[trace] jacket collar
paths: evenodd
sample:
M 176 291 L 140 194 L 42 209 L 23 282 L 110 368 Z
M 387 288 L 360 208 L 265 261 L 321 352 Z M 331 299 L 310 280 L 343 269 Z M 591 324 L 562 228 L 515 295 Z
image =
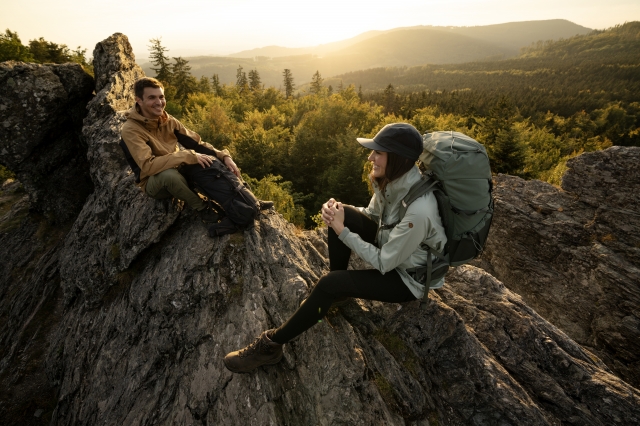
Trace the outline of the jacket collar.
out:
M 168 115 L 166 111 L 163 111 L 163 115 L 157 119 L 151 119 L 147 118 L 140 114 L 136 103 L 132 108 L 125 113 L 125 117 L 129 119 L 137 122 L 141 125 L 150 130 L 156 129 L 166 123 L 168 119 Z
M 414 165 L 410 170 L 399 178 L 389 183 L 386 188 L 384 195 L 380 194 L 377 184 L 373 184 L 375 192 L 383 199 L 393 205 L 400 202 L 405 197 L 412 186 L 421 179 L 421 174 L 417 166 Z

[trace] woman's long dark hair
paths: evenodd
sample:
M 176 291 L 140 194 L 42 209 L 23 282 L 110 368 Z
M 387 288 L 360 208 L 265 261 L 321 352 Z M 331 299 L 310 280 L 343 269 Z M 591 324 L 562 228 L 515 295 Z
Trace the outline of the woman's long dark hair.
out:
M 373 178 L 373 169 L 371 172 L 370 176 L 377 184 L 383 194 L 388 184 L 406 173 L 414 166 L 415 162 L 392 152 L 387 152 L 387 164 L 385 170 L 385 177 Z

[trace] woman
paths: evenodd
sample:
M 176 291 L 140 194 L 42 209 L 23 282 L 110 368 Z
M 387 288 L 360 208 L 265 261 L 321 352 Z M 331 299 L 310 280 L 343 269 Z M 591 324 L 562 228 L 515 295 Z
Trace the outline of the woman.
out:
M 409 206 L 403 219 L 394 226 L 389 226 L 398 221 L 400 203 L 413 184 L 420 180 L 421 174 L 415 164 L 422 151 L 422 136 L 413 126 L 403 123 L 388 124 L 372 139 L 357 138 L 359 143 L 372 151 L 368 158 L 373 167 L 370 175 L 374 193 L 368 208 L 356 208 L 344 205 L 331 199 L 322 206 L 322 218 L 329 227 L 328 238 L 330 272 L 320 279 L 308 297 L 288 321 L 277 329 L 265 331 L 251 344 L 243 349 L 229 353 L 224 359 L 225 366 L 231 371 L 241 373 L 250 371 L 262 365 L 276 364 L 282 357 L 282 345 L 304 332 L 323 318 L 334 301 L 349 297 L 396 303 L 411 301 L 424 296 L 424 286 L 413 279 L 405 269 L 426 265 L 429 254 L 420 246 L 424 243 L 438 251 L 442 250 L 446 241 L 445 231 L 442 225 L 435 196 L 430 192 L 417 199 Z M 369 270 L 347 270 L 349 258 L 352 250 L 376 269 Z M 430 288 L 442 287 L 442 280 Z

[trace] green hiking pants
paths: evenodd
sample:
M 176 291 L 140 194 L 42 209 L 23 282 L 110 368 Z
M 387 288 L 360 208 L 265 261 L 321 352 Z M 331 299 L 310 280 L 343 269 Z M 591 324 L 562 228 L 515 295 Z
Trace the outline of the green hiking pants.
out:
M 185 201 L 188 205 L 196 210 L 202 210 L 205 206 L 204 201 L 193 191 L 189 187 L 185 178 L 177 170 L 172 168 L 163 171 L 155 175 L 149 177 L 147 182 L 145 191 L 148 196 L 155 199 L 163 199 L 173 197 Z

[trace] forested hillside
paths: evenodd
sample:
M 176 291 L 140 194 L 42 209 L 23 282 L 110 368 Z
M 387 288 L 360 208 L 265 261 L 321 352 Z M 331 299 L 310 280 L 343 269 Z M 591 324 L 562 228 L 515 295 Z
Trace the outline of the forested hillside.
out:
M 588 33 L 589 29 L 565 20 L 541 21 L 517 22 L 486 26 L 464 27 L 450 27 L 424 26 L 397 28 L 386 31 L 371 31 L 350 39 L 309 48 L 284 48 L 273 46 L 242 52 L 226 57 L 203 56 L 186 58 L 190 63 L 193 75 L 198 78 L 217 74 L 222 83 L 231 83 L 235 81 L 235 69 L 239 66 L 249 69 L 256 69 L 260 74 L 265 85 L 279 87 L 281 70 L 290 69 L 300 82 L 308 82 L 316 70 L 326 77 L 343 73 L 377 67 L 408 66 L 430 64 L 462 63 L 472 61 L 509 58 L 516 56 L 521 48 L 539 40 L 553 40 Z M 152 66 L 148 63 L 142 65 L 145 72 L 150 73 Z
M 412 67 L 381 68 L 348 73 L 327 81 L 333 84 L 337 81 L 362 87 L 368 99 L 382 103 L 389 102 L 390 83 L 394 92 L 407 94 L 401 99 L 395 99 L 389 108 L 404 115 L 411 114 L 409 110 L 436 104 L 447 112 L 466 113 L 471 110 L 484 115 L 503 96 L 510 97 L 523 116 L 532 116 L 550 111 L 567 117 L 581 111 L 590 111 L 603 107 L 612 102 L 630 103 L 640 101 L 640 22 L 633 22 L 609 30 L 553 42 L 540 42 L 522 49 L 522 55 L 515 59 L 491 62 L 475 62 L 459 65 L 432 65 Z

